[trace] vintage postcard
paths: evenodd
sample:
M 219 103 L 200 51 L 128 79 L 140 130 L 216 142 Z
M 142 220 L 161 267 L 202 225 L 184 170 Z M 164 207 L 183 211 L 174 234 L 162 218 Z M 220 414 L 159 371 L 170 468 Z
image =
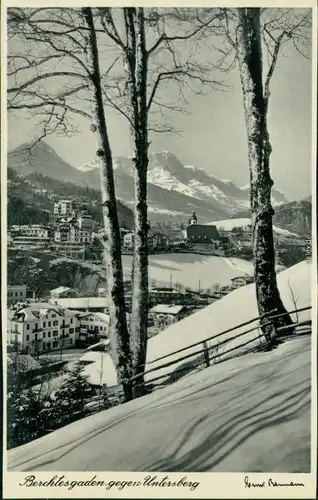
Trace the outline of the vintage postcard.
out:
M 4 371 L 3 498 L 315 498 L 317 462 L 317 278 L 316 201 L 317 7 L 315 1 L 202 3 L 120 2 L 6 0 L 1 4 L 2 90 L 1 184 L 2 214 L 2 322 Z

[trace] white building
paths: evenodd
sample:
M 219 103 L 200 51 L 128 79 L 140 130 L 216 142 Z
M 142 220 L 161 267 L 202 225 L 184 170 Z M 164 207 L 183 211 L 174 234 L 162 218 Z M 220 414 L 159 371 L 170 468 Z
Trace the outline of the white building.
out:
M 40 351 L 50 350 L 59 348 L 61 344 L 65 347 L 75 345 L 75 341 L 79 338 L 79 332 L 80 326 L 77 312 L 52 306 L 52 304 L 44 303 L 35 303 L 18 310 L 9 310 L 7 314 L 7 343 L 10 344 L 14 343 L 19 344 L 19 348 L 31 352 L 37 342 Z
M 10 229 L 11 243 L 16 246 L 27 247 L 42 247 L 49 242 L 49 229 L 47 226 L 39 225 L 13 225 Z
M 61 217 L 70 216 L 74 214 L 74 210 L 73 201 L 71 200 L 60 200 L 54 204 L 54 215 L 57 216 Z
M 82 313 L 78 316 L 80 324 L 80 333 L 84 338 L 88 334 L 94 333 L 101 338 L 107 338 L 108 336 L 109 321 L 110 321 L 109 315 L 101 312 L 86 312 Z
M 8 286 L 7 289 L 7 306 L 9 307 L 18 303 L 24 303 L 26 300 L 27 287 L 24 285 L 16 285 L 12 286 Z
M 88 231 L 92 232 L 95 228 L 96 226 L 96 222 L 93 220 L 91 215 L 87 214 L 83 214 L 77 218 L 77 224 L 79 229 L 81 230 Z
M 91 243 L 92 241 L 92 231 L 90 230 L 86 230 L 80 229 L 73 227 L 70 228 L 69 236 L 69 240 L 70 242 L 81 243 Z
M 130 232 L 123 235 L 123 244 L 125 249 L 133 249 L 134 243 L 134 233 Z

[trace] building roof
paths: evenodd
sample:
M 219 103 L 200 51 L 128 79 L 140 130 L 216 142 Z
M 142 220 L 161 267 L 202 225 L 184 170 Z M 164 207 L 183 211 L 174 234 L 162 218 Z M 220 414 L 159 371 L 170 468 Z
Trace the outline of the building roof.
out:
M 51 303 L 40 303 L 35 302 L 24 307 L 18 310 L 12 309 L 7 310 L 7 316 L 8 320 L 13 320 L 25 322 L 26 321 L 34 321 L 39 320 L 43 318 L 47 315 L 49 311 L 53 311 L 62 316 L 68 317 L 76 315 L 76 311 L 70 310 Z
M 177 314 L 183 310 L 185 306 L 181 305 L 180 305 L 160 304 L 158 304 L 149 310 L 150 313 L 163 314 Z
M 83 318 L 91 316 L 95 316 L 96 317 L 102 321 L 109 323 L 110 320 L 109 315 L 101 312 L 96 312 L 93 311 L 89 312 L 83 312 L 79 314 L 79 318 Z
M 188 225 L 186 229 L 188 238 L 195 237 L 205 237 L 210 238 L 215 240 L 219 240 L 220 236 L 216 226 L 212 225 L 199 225 L 195 224 L 197 225 Z
M 8 365 L 13 366 L 15 363 L 19 371 L 21 371 L 26 372 L 39 369 L 41 366 L 32 356 L 13 353 L 11 353 L 7 355 L 7 361 Z
M 78 361 L 91 362 L 90 364 L 84 365 L 83 374 L 87 377 L 88 381 L 91 385 L 98 386 L 103 386 L 105 385 L 109 387 L 117 386 L 119 382 L 118 381 L 117 373 L 114 361 L 113 360 L 109 353 L 103 352 L 98 352 L 92 351 L 84 354 Z
M 58 293 L 58 294 L 67 292 L 68 291 L 73 290 L 69 287 L 63 286 L 59 286 L 61 287 L 58 287 L 54 289 L 50 290 L 51 295 L 53 293 Z
M 65 308 L 82 310 L 80 309 L 99 308 L 104 308 L 108 307 L 108 301 L 107 297 L 81 297 L 77 298 L 52 298 L 48 301 L 53 305 L 59 306 Z

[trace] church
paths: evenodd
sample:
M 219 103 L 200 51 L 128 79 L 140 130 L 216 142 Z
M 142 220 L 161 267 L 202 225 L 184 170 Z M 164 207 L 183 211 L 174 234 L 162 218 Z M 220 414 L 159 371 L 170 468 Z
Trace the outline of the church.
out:
M 186 229 L 182 230 L 182 235 L 183 239 L 189 243 L 200 244 L 210 244 L 208 245 L 219 243 L 221 239 L 218 231 L 215 225 L 204 225 L 198 224 L 198 220 L 194 211 L 192 216 L 189 220 Z

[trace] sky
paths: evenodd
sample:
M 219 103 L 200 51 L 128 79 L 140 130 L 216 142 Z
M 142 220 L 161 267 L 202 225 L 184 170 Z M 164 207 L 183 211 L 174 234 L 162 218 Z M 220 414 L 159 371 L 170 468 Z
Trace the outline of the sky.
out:
M 174 127 L 179 130 L 179 134 L 152 134 L 150 150 L 155 151 L 167 150 L 176 155 L 183 164 L 203 168 L 207 173 L 222 179 L 229 179 L 239 186 L 244 185 L 249 181 L 248 169 L 247 142 L 242 99 L 238 71 L 236 67 L 228 74 L 215 75 L 223 80 L 229 87 L 224 91 L 216 90 L 200 96 L 189 95 L 188 115 L 175 113 L 170 115 Z M 271 172 L 276 187 L 282 190 L 289 200 L 301 199 L 311 194 L 311 132 L 312 128 L 311 121 L 312 96 L 311 91 L 311 61 L 301 56 L 291 45 L 280 55 L 272 81 L 268 120 L 269 132 L 273 150 L 271 158 Z M 75 167 L 94 159 L 96 150 L 96 137 L 90 131 L 88 122 L 81 118 L 76 118 L 76 124 L 80 129 L 78 133 L 70 138 L 52 136 L 46 140 L 64 160 Z M 109 108 L 106 108 L 109 135 L 114 156 L 131 156 L 131 146 L 126 119 Z M 35 122 L 21 115 L 17 118 L 8 117 L 8 144 L 10 149 L 31 140 L 35 133 L 34 126 Z M 203 61 L 210 58 L 209 48 L 202 47 L 199 58 Z M 165 91 L 169 100 L 172 89 L 168 87 Z

